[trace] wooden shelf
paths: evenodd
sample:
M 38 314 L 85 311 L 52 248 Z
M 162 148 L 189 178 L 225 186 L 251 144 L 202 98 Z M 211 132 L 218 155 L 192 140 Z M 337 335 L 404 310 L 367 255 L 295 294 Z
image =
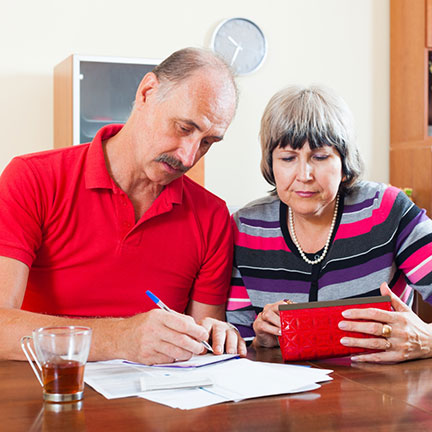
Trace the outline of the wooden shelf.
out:
M 432 212 L 432 136 L 428 136 L 429 113 L 432 109 L 430 105 L 429 60 L 429 53 L 432 48 L 432 0 L 390 0 L 390 183 L 401 188 L 410 186 L 413 190 L 412 199 L 420 207 L 425 209 L 430 216 Z M 425 322 L 432 322 L 432 307 L 423 301 L 418 293 L 415 293 L 413 309 Z
M 390 183 L 401 188 L 410 186 L 413 190 L 413 199 L 418 206 L 426 209 L 429 215 L 432 211 L 432 138 L 428 134 L 429 92 L 429 74 L 428 70 L 429 56 L 428 44 L 432 41 L 432 23 L 426 19 L 432 12 L 432 0 L 391 0 L 390 5 Z

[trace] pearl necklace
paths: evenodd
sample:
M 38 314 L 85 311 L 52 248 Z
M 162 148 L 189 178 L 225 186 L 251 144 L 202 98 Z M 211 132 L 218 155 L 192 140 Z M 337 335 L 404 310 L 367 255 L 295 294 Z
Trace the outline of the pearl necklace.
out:
M 331 239 L 335 225 L 337 217 L 339 201 L 339 195 L 337 195 L 336 200 L 334 212 L 327 240 L 325 244 L 323 252 L 321 256 L 315 260 L 311 260 L 307 258 L 299 243 L 295 233 L 294 226 L 292 211 L 290 207 L 288 209 L 289 214 L 288 215 L 289 227 L 292 235 L 292 239 L 300 254 L 303 260 L 310 265 L 314 265 L 319 263 L 324 260 L 329 248 Z

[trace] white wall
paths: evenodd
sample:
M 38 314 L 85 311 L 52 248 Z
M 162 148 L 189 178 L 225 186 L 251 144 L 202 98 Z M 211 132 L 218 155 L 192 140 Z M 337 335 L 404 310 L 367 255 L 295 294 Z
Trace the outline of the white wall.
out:
M 268 56 L 262 68 L 252 75 L 237 79 L 241 93 L 238 113 L 223 142 L 214 145 L 206 159 L 206 184 L 209 189 L 223 198 L 231 205 L 241 205 L 264 194 L 270 188 L 261 177 L 259 170 L 260 151 L 258 141 L 259 121 L 265 105 L 273 93 L 286 85 L 320 83 L 334 88 L 349 104 L 356 120 L 358 143 L 367 166 L 366 178 L 388 182 L 389 118 L 389 0 L 217 0 L 150 1 L 142 0 L 76 0 L 72 1 L 58 0 L 3 0 L 0 33 L 2 48 L 0 67 L 0 111 L 2 138 L 0 150 L 0 171 L 14 155 L 52 148 L 53 134 L 52 74 L 54 66 L 72 53 L 92 55 L 162 58 L 184 46 L 209 46 L 213 30 L 222 19 L 240 16 L 257 21 L 268 39 Z

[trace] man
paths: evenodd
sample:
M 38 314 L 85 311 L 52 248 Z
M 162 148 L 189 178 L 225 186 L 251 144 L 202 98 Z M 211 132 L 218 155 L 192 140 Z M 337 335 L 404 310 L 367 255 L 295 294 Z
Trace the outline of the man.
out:
M 245 345 L 233 327 L 224 322 L 224 307 L 231 269 L 232 246 L 228 211 L 222 201 L 183 175 L 206 153 L 212 144 L 221 140 L 234 115 L 237 95 L 232 75 L 224 63 L 207 51 L 189 48 L 175 53 L 144 77 L 137 90 L 134 108 L 124 127 L 114 125 L 101 129 L 92 143 L 15 158 L 2 174 L 0 184 L 0 354 L 2 359 L 23 359 L 18 340 L 36 327 L 66 325 L 85 325 L 94 329 L 90 360 L 124 358 L 149 364 L 187 359 L 204 351 L 202 342 L 211 339 L 214 352 L 245 352 Z M 149 289 L 177 313 L 157 309 L 144 292 Z

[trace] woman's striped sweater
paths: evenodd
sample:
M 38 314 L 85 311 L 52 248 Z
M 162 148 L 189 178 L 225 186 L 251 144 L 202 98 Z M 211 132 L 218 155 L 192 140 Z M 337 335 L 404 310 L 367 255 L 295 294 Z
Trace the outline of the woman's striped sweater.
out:
M 238 327 L 244 336 L 253 336 L 252 324 L 257 314 L 267 304 L 283 299 L 301 302 L 379 295 L 379 285 L 385 281 L 396 294 L 409 305 L 412 301 L 412 287 L 419 292 L 425 300 L 432 302 L 432 221 L 397 188 L 372 182 L 360 182 L 350 194 L 342 197 L 330 248 L 324 260 L 317 265 L 309 265 L 302 259 L 291 239 L 287 226 L 287 206 L 276 196 L 268 196 L 250 203 L 232 216 L 235 244 L 235 256 L 232 282 L 227 309 L 227 319 Z M 323 251 L 319 251 L 308 255 L 312 259 Z

